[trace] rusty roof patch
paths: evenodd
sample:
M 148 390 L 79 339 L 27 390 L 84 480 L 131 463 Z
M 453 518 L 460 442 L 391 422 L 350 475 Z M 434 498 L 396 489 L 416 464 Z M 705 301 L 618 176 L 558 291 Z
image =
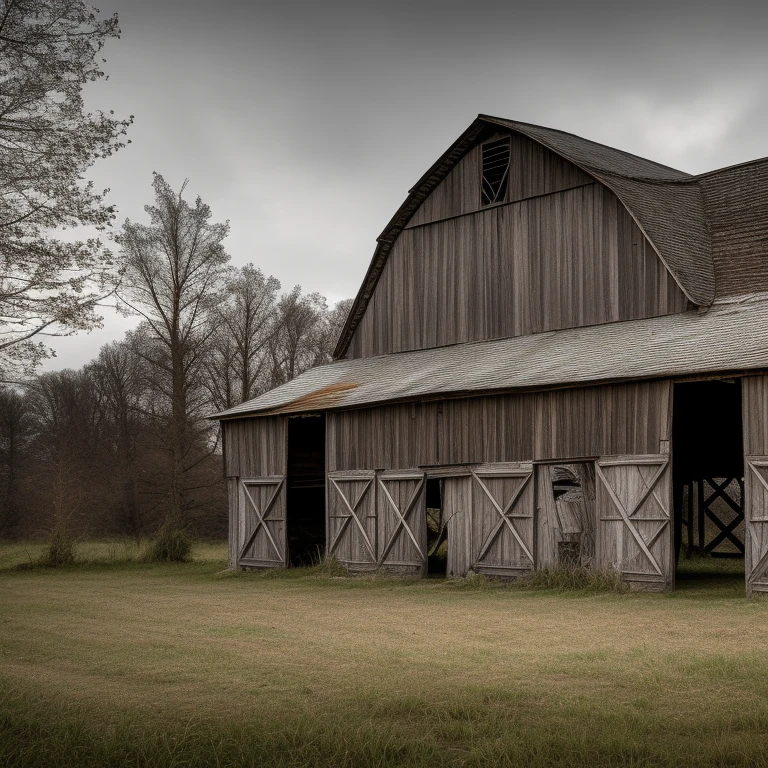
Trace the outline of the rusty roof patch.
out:
M 359 387 L 359 383 L 345 382 L 325 386 L 293 400 L 280 407 L 274 409 L 274 413 L 284 413 L 300 411 L 322 410 L 334 406 L 341 400 L 344 393 Z

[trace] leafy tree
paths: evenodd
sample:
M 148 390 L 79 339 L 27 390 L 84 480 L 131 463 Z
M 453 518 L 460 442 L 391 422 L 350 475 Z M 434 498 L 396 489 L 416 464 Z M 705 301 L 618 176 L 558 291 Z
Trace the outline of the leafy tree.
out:
M 221 244 L 229 231 L 229 223 L 211 223 L 211 209 L 198 197 L 192 206 L 183 199 L 186 182 L 177 194 L 159 174 L 154 174 L 155 205 L 144 207 L 151 221 L 147 226 L 126 220 L 119 241 L 122 246 L 126 271 L 120 297 L 146 321 L 134 336 L 136 352 L 145 360 L 147 373 L 155 395 L 148 407 L 166 442 L 170 459 L 167 517 L 174 525 L 181 523 L 189 506 L 189 472 L 202 461 L 204 443 L 202 417 L 209 404 L 204 386 L 204 363 L 212 328 L 209 318 L 220 299 L 219 293 L 229 257 Z
M 97 192 L 83 176 L 97 159 L 107 157 L 124 145 L 123 137 L 133 117 L 123 121 L 103 112 L 85 112 L 82 95 L 84 85 L 105 78 L 99 53 L 108 38 L 120 37 L 117 16 L 99 18 L 96 11 L 81 0 L 0 0 L 0 245 L 0 379 L 30 371 L 39 360 L 51 353 L 36 337 L 40 334 L 65 334 L 98 326 L 101 320 L 97 312 L 98 303 L 113 290 L 118 276 L 113 257 L 98 236 L 78 240 L 64 239 L 61 231 L 86 226 L 95 234 L 105 232 L 114 218 L 113 208 L 105 203 L 105 192 Z

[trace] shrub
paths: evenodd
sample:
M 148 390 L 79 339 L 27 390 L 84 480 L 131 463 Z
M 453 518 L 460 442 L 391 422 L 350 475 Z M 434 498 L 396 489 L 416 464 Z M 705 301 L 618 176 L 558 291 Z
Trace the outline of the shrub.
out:
M 36 564 L 42 567 L 47 567 L 54 568 L 73 564 L 75 560 L 74 547 L 74 542 L 63 529 L 58 528 L 53 531 L 51 539 L 47 548 L 40 557 Z
M 188 533 L 181 527 L 172 523 L 166 523 L 159 530 L 142 555 L 141 560 L 148 563 L 165 562 L 188 562 L 191 558 L 192 541 Z

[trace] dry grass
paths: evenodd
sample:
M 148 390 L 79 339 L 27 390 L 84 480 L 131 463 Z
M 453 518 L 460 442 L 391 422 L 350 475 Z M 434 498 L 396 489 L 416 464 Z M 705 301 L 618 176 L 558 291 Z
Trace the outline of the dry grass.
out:
M 764 651 L 768 604 L 744 598 L 738 578 L 723 576 L 712 589 L 692 581 L 674 596 L 566 593 L 511 589 L 482 580 L 469 583 L 339 578 L 325 567 L 276 575 L 220 574 L 221 560 L 179 565 L 136 565 L 0 573 L 1 730 L 0 763 L 11 765 L 127 765 L 438 766 L 767 765 L 765 735 L 768 731 L 768 657 Z

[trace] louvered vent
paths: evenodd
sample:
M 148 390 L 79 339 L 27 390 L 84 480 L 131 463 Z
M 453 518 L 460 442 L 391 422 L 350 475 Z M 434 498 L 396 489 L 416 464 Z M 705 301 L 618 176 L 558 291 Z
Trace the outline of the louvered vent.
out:
M 502 202 L 506 199 L 511 154 L 510 141 L 509 137 L 497 141 L 489 142 L 482 146 L 482 180 L 481 184 L 482 198 L 482 205 L 488 205 L 493 203 Z

